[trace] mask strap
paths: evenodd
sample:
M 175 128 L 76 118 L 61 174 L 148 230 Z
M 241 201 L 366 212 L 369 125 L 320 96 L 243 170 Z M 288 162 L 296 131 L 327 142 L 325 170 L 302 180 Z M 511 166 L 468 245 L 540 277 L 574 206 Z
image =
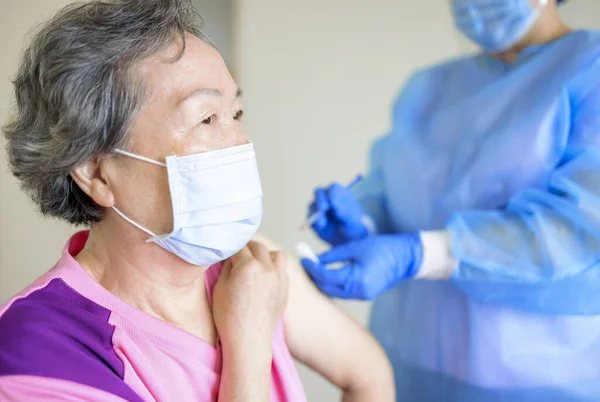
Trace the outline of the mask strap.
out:
M 118 149 L 116 149 L 115 152 L 116 153 L 136 159 L 145 162 L 163 167 L 167 167 L 166 163 L 159 162 L 152 159 L 131 153 Z M 112 209 L 120 216 L 125 220 L 140 230 L 148 234 L 153 238 L 157 238 L 157 235 L 145 228 L 128 217 L 117 208 L 118 207 L 113 206 Z M 145 241 L 148 242 L 152 242 L 152 238 Z
M 119 215 L 128 222 L 137 228 L 154 238 L 158 236 L 146 228 L 145 228 L 128 217 L 117 208 L 114 206 L 111 208 Z M 147 242 L 147 243 L 152 241 L 153 240 L 149 239 L 145 241 Z
M 139 160 L 156 165 L 164 167 L 167 167 L 167 164 L 153 160 L 153 159 L 148 158 L 138 155 L 131 153 L 118 149 L 114 151 L 119 154 L 133 158 Z

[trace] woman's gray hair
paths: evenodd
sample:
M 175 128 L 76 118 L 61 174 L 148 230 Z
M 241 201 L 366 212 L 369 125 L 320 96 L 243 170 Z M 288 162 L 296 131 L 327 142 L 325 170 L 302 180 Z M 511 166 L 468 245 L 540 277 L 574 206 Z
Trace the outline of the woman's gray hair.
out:
M 181 38 L 183 42 L 179 58 L 185 50 L 185 33 L 188 32 L 210 43 L 209 39 L 201 33 L 202 21 L 188 0 L 125 0 L 95 1 L 67 6 L 41 28 L 24 52 L 14 84 L 16 100 L 14 115 L 3 128 L 7 141 L 7 152 L 12 171 L 44 215 L 57 217 L 73 224 L 90 224 L 102 219 L 102 209 L 76 185 L 70 175 L 71 170 L 91 159 L 112 152 L 115 148 L 126 147 L 128 129 L 143 105 L 146 93 L 133 68 L 137 62 L 163 50 Z

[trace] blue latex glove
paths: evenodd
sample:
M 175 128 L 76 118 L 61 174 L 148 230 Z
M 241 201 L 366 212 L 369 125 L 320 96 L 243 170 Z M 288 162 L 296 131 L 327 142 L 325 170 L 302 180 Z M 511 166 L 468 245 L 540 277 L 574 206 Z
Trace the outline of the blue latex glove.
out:
M 367 237 L 369 233 L 368 229 L 363 222 L 363 218 L 365 214 L 358 202 L 350 190 L 337 183 L 333 183 L 329 188 L 318 188 L 315 192 L 315 199 L 309 208 L 309 217 L 318 212 L 325 212 L 322 216 L 313 223 L 312 228 L 319 236 L 322 239 L 333 245 L 338 245 Z
M 401 280 L 414 277 L 421 266 L 423 251 L 419 233 L 414 234 L 384 235 L 374 236 L 342 245 L 334 248 L 320 256 L 319 263 L 306 258 L 302 260 L 303 266 L 318 288 L 322 290 L 327 296 L 343 299 L 371 300 L 390 288 Z M 342 268 L 334 269 L 328 269 L 327 265 L 335 262 L 347 262 Z

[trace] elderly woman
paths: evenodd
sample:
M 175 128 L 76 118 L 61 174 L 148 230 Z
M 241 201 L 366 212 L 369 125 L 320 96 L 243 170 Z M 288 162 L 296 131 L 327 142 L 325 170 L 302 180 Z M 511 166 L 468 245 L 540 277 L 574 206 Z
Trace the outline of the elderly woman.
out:
M 72 237 L 56 266 L 0 309 L 0 400 L 175 401 L 301 401 L 306 399 L 291 356 L 312 367 L 343 390 L 347 401 L 393 401 L 393 378 L 386 358 L 372 338 L 316 290 L 297 264 L 287 266 L 282 252 L 269 252 L 266 246 L 251 240 L 262 218 L 261 187 L 253 148 L 242 127 L 243 108 L 239 91 L 219 54 L 199 31 L 199 21 L 187 0 L 110 1 L 96 1 L 68 7 L 43 27 L 26 50 L 15 83 L 16 113 L 4 131 L 13 172 L 44 214 L 90 228 Z

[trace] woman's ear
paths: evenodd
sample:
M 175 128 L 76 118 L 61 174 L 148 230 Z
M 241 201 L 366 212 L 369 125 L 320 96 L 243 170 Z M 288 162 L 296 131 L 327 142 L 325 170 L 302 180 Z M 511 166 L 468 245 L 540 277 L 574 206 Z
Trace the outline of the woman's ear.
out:
M 104 171 L 106 165 L 101 158 L 95 158 L 77 167 L 70 172 L 71 176 L 80 189 L 96 202 L 100 206 L 107 208 L 114 206 L 114 195 L 109 181 Z

